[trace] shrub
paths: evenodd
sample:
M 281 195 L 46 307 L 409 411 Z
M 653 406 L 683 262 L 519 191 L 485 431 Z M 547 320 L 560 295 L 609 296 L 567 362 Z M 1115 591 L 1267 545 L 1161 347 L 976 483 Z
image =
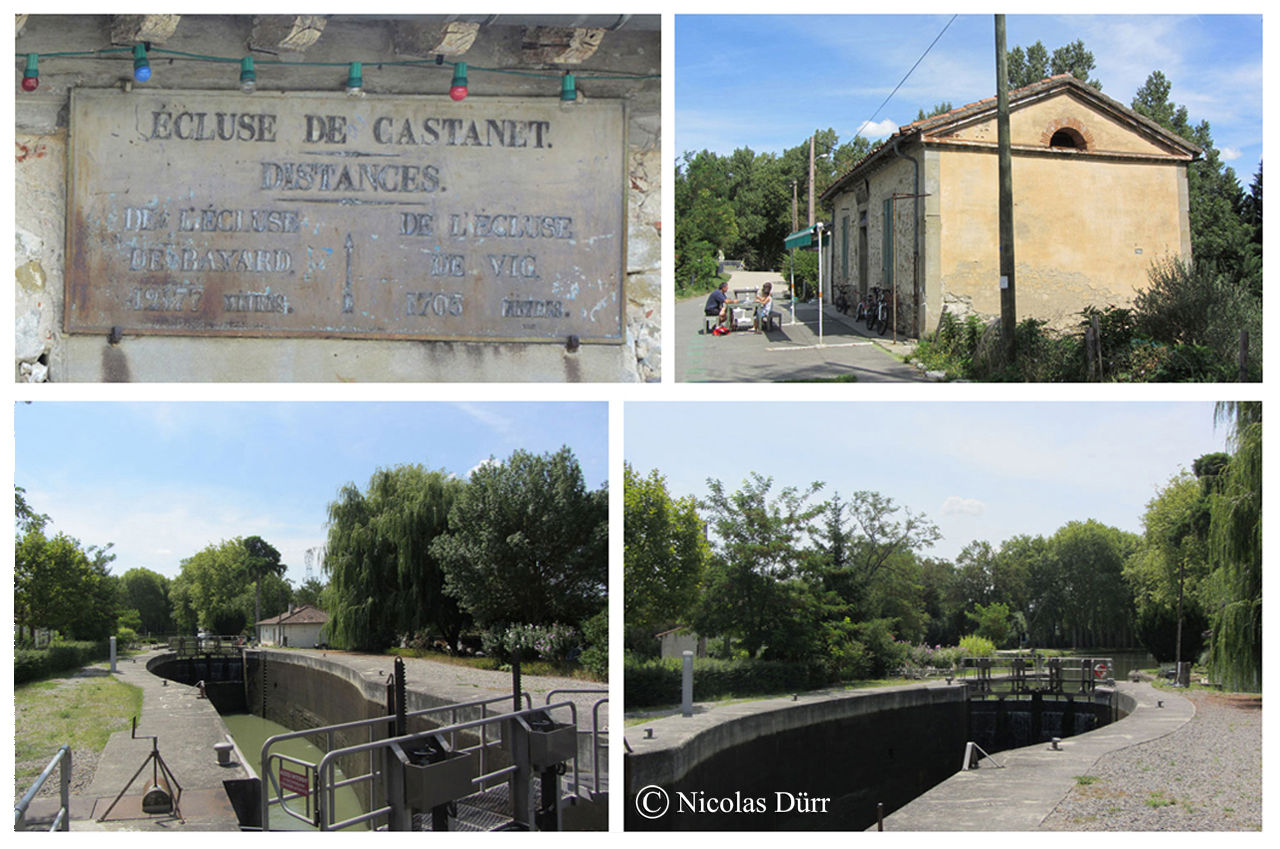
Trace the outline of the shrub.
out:
M 828 683 L 823 670 L 817 664 L 756 660 L 720 660 L 698 657 L 694 663 L 694 698 L 699 701 L 731 696 L 763 695 L 805 690 Z M 682 676 L 682 659 L 669 658 L 655 661 L 639 661 L 628 653 L 624 666 L 624 682 L 625 704 L 628 709 L 647 706 L 677 704 L 681 698 Z
M 682 295 L 709 290 L 719 283 L 717 256 L 714 246 L 704 241 L 698 241 L 689 244 L 679 252 L 676 265 L 676 290 L 678 295 Z
M 581 664 L 593 678 L 602 681 L 608 681 L 609 662 L 608 608 L 602 610 L 583 624 L 583 636 L 586 647 L 579 658 Z
M 66 671 L 75 670 L 92 663 L 109 657 L 109 643 L 105 641 L 58 641 L 43 649 L 20 649 L 15 651 L 15 684 L 33 680 Z
M 991 657 L 995 655 L 995 644 L 990 640 L 975 634 L 970 634 L 961 638 L 959 642 L 959 648 L 966 657 Z
M 16 649 L 14 656 L 14 683 L 17 685 L 42 678 L 49 674 L 48 659 L 46 650 L 24 649 Z
M 1154 264 L 1149 275 L 1150 287 L 1135 297 L 1138 331 L 1147 338 L 1173 346 L 1204 346 L 1212 352 L 1215 365 L 1207 379 L 1234 379 L 1238 366 L 1239 333 L 1242 329 L 1250 333 L 1250 349 L 1246 369 L 1251 380 L 1261 380 L 1262 342 L 1262 300 L 1250 292 L 1247 286 L 1220 273 L 1207 264 L 1191 264 L 1174 259 Z M 1225 370 L 1229 376 L 1221 378 L 1215 376 Z
M 515 650 L 519 649 L 523 662 L 539 659 L 560 664 L 570 657 L 580 644 L 576 629 L 563 625 L 539 626 L 522 624 L 484 630 L 481 636 L 483 649 L 486 655 L 497 659 L 503 663 L 509 662 Z

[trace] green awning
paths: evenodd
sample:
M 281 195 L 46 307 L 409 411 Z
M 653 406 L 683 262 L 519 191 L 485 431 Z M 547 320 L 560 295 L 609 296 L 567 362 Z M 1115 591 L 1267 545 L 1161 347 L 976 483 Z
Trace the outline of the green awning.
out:
M 789 250 L 800 248 L 817 248 L 817 235 L 818 224 L 795 232 L 786 237 L 784 241 L 784 247 Z M 831 236 L 828 228 L 824 224 L 822 238 L 824 245 L 830 245 Z
M 795 232 L 787 236 L 784 241 L 784 247 L 788 250 L 807 247 L 813 244 L 816 225 Z

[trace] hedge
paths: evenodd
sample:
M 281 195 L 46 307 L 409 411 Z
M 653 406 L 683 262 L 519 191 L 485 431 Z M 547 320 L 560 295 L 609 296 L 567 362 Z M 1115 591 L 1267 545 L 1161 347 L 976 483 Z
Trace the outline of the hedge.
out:
M 811 689 L 830 683 L 824 670 L 818 665 L 778 661 L 746 660 L 724 660 L 696 658 L 694 662 L 694 699 L 700 701 L 733 696 L 763 695 Z M 661 660 L 639 661 L 628 655 L 624 665 L 624 693 L 626 708 L 676 704 L 681 700 L 683 660 L 673 658 Z
M 109 641 L 69 641 L 52 643 L 45 649 L 15 649 L 14 662 L 15 686 L 59 673 L 77 669 L 109 657 Z

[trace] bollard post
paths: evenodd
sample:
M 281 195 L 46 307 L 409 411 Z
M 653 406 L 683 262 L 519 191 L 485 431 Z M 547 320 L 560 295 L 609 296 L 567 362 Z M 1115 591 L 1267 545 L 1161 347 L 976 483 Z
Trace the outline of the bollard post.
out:
M 693 711 L 692 705 L 693 699 L 693 652 L 685 650 L 683 654 L 682 697 L 682 716 L 691 718 Z
M 110 673 L 115 674 L 117 671 L 117 638 L 114 636 L 110 636 L 109 641 Z

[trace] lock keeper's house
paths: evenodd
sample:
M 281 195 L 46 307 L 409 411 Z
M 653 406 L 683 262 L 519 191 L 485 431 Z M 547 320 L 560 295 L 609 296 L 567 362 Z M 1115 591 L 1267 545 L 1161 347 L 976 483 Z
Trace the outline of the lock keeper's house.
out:
M 1187 168 L 1202 153 L 1198 147 L 1066 73 L 1012 91 L 1009 96 L 1016 262 L 1015 288 L 1019 321 L 1032 316 L 1058 326 L 1074 324 L 1085 307 L 1127 306 L 1147 284 L 1151 262 L 1173 257 L 1191 259 Z M 994 97 L 903 126 L 831 185 L 821 196 L 832 208 L 831 292 L 844 290 L 853 302 L 874 286 L 896 291 L 898 331 L 915 336 L 936 330 L 943 312 L 1000 315 L 997 107 Z

